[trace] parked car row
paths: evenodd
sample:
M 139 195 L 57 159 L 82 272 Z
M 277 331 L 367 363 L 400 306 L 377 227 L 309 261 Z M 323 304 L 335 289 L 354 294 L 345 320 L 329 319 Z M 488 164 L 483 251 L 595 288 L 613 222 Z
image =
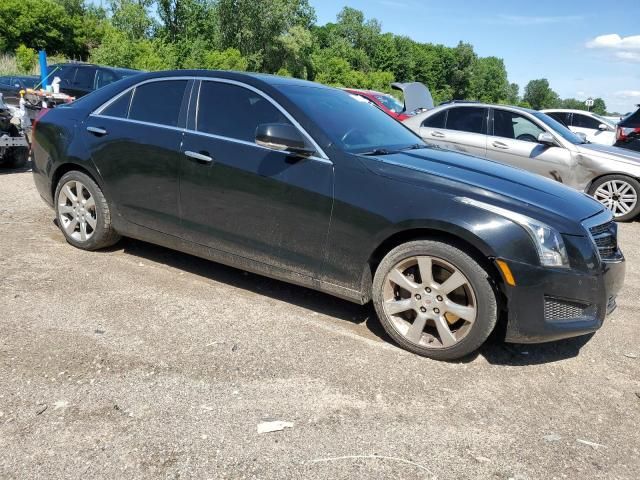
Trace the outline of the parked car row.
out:
M 404 125 L 352 93 L 304 81 L 260 74 L 201 71 L 155 72 L 127 78 L 41 115 L 33 129 L 33 179 L 42 198 L 55 209 L 57 224 L 71 246 L 91 251 L 114 244 L 122 235 L 142 239 L 233 266 L 305 286 L 362 304 L 372 301 L 384 329 L 402 348 L 436 359 L 457 359 L 479 348 L 500 321 L 510 342 L 539 342 L 593 333 L 616 307 L 616 296 L 624 281 L 625 265 L 612 213 L 595 200 L 563 184 L 485 158 L 497 154 L 503 163 L 520 164 L 528 154 L 528 168 L 581 189 L 593 184 L 593 176 L 578 157 L 591 155 L 596 169 L 604 169 L 606 146 L 598 153 L 569 130 L 542 113 L 490 105 L 453 104 L 410 116 Z M 626 203 L 627 191 L 610 182 L 614 201 Z M 405 96 L 404 111 L 413 113 L 411 96 Z M 435 140 L 448 149 L 430 145 Z

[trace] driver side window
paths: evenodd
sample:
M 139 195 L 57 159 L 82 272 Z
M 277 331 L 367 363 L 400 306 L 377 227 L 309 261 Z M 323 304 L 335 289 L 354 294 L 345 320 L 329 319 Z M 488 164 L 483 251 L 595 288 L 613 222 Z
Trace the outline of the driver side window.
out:
M 504 110 L 494 110 L 494 136 L 510 139 L 537 143 L 538 136 L 545 131 L 527 118 L 517 113 Z

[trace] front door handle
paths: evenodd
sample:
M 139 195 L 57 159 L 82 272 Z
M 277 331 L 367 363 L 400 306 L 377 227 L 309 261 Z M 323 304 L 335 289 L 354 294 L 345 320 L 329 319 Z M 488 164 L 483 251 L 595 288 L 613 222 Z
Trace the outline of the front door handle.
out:
M 92 133 L 97 136 L 103 136 L 107 134 L 108 133 L 106 129 L 98 127 L 94 127 L 90 126 L 85 129 L 89 132 Z
M 444 134 L 440 132 L 434 131 L 435 132 L 431 132 L 431 136 L 437 138 L 445 138 L 445 136 Z
M 509 146 L 507 144 L 497 141 L 496 141 L 492 143 L 493 146 L 499 149 L 505 149 L 503 150 L 509 149 Z
M 200 163 L 207 164 L 207 163 L 211 163 L 213 162 L 213 158 L 207 153 L 209 152 L 200 152 L 186 151 L 184 152 L 186 156 L 194 159 Z

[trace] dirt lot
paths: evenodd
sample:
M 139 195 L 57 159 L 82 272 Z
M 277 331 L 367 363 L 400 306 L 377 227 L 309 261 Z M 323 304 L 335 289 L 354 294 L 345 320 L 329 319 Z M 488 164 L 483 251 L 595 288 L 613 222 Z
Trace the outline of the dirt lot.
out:
M 53 222 L 53 213 L 38 197 L 29 172 L 1 172 L 0 185 L 0 478 L 308 478 L 505 478 L 524 479 L 553 478 L 640 478 L 640 223 L 621 225 L 621 241 L 628 259 L 627 282 L 617 310 L 594 337 L 538 346 L 506 345 L 494 341 L 465 363 L 441 363 L 417 357 L 389 344 L 370 309 L 133 240 L 126 240 L 106 252 L 87 253 L 68 246 Z M 293 422 L 293 427 L 280 432 L 257 434 L 257 424 L 267 419 Z

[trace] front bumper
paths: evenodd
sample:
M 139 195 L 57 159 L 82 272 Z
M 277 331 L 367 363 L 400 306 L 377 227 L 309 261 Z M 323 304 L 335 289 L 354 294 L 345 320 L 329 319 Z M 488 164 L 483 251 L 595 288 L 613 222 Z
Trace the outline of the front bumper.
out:
M 625 272 L 625 263 L 623 258 L 619 261 L 601 263 L 593 272 L 587 273 L 571 269 L 553 269 L 509 261 L 509 265 L 517 283 L 517 287 L 506 287 L 508 317 L 506 335 L 506 342 L 523 343 L 537 343 L 557 340 L 592 333 L 601 327 L 607 315 L 615 309 L 615 299 L 624 282 Z

